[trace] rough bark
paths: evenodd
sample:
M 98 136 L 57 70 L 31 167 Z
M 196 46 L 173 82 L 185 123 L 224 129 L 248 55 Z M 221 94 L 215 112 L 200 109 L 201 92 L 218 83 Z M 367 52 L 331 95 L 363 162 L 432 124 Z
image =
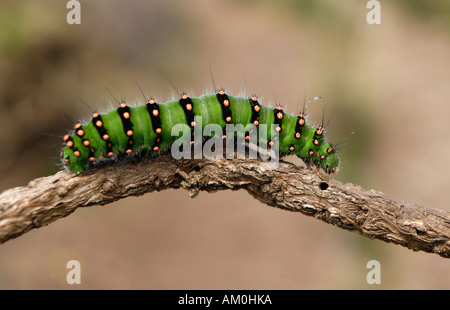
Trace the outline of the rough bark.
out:
M 9 189 L 0 194 L 0 244 L 34 229 L 47 225 L 56 220 L 72 213 L 78 208 L 96 205 L 104 205 L 129 196 L 137 196 L 170 188 L 185 188 L 191 197 L 195 197 L 200 191 L 238 190 L 243 189 L 260 201 L 268 205 L 292 211 L 300 212 L 344 229 L 356 232 L 369 238 L 377 239 L 396 244 L 418 251 L 434 253 L 446 258 L 450 258 L 450 212 L 439 210 L 394 200 L 375 190 L 367 190 L 350 183 L 344 184 L 316 171 L 281 161 L 276 169 L 268 169 L 267 163 L 256 160 L 175 160 L 167 154 L 147 161 L 109 166 L 91 170 L 87 175 L 77 175 L 67 171 L 61 171 L 52 176 L 35 179 L 26 186 Z

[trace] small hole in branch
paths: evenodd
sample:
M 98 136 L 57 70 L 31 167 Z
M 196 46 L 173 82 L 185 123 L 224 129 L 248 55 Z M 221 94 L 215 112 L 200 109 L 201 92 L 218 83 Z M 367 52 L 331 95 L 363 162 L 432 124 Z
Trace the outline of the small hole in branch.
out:
M 319 188 L 322 190 L 326 190 L 329 186 L 327 183 L 323 182 L 319 184 Z

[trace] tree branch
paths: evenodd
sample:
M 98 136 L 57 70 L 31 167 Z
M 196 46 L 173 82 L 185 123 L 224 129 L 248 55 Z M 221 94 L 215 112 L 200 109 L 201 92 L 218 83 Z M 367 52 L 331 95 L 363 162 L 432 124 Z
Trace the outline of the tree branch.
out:
M 0 194 L 0 244 L 19 236 L 35 228 L 45 226 L 58 219 L 67 216 L 80 207 L 86 207 L 94 205 L 104 205 L 129 196 L 138 196 L 150 192 L 173 188 L 185 188 L 191 197 L 195 197 L 200 191 L 212 192 L 229 189 L 233 190 L 244 189 L 258 200 L 268 205 L 292 211 L 300 212 L 344 229 L 357 232 L 366 237 L 401 245 L 413 250 L 434 253 L 446 258 L 450 258 L 450 213 L 413 204 L 396 201 L 377 191 L 364 189 L 354 184 L 343 184 L 311 169 L 296 166 L 286 162 L 280 162 L 276 169 L 264 169 L 268 163 L 257 160 L 175 160 L 169 155 L 163 155 L 149 160 L 124 164 L 119 167 L 114 165 L 96 169 L 85 175 L 77 175 L 63 170 L 51 176 L 35 179 L 26 186 L 9 189 Z

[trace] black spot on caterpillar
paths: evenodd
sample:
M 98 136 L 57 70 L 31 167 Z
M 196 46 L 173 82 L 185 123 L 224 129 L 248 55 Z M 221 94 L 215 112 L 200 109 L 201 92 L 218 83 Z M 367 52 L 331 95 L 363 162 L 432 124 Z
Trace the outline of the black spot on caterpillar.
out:
M 179 136 L 173 135 L 172 130 L 176 125 L 183 124 L 193 133 L 196 126 L 204 127 L 211 124 L 217 124 L 222 130 L 222 138 L 226 138 L 227 130 L 227 125 L 236 125 L 251 126 L 260 132 L 257 142 L 267 144 L 270 148 L 276 140 L 280 155 L 295 154 L 304 161 L 308 167 L 315 166 L 322 169 L 327 173 L 335 172 L 339 164 L 335 146 L 325 141 L 323 124 L 315 128 L 307 125 L 304 111 L 297 116 L 293 116 L 284 112 L 281 106 L 274 108 L 267 107 L 260 104 L 256 95 L 248 98 L 227 95 L 224 90 L 220 90 L 213 94 L 207 94 L 199 97 L 191 98 L 185 94 L 181 95 L 179 100 L 158 103 L 150 98 L 145 104 L 134 106 L 129 106 L 123 101 L 116 110 L 112 110 L 104 114 L 94 113 L 91 120 L 85 124 L 77 123 L 74 131 L 64 136 L 64 147 L 60 156 L 65 167 L 74 172 L 84 172 L 101 162 L 121 159 L 136 155 L 156 153 L 161 150 L 170 147 Z M 199 126 L 196 121 L 199 116 L 203 120 Z M 197 143 L 191 136 L 190 145 Z M 263 125 L 271 129 L 262 131 Z M 247 132 L 245 139 L 250 140 Z

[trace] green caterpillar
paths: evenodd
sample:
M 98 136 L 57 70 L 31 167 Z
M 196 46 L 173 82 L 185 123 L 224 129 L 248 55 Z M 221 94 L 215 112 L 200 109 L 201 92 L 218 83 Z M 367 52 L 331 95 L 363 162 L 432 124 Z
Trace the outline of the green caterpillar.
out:
M 224 90 L 220 90 L 213 94 L 204 95 L 195 98 L 191 98 L 184 94 L 178 100 L 162 103 L 158 103 L 153 99 L 148 100 L 146 104 L 135 106 L 129 106 L 122 101 L 117 110 L 113 110 L 104 114 L 94 113 L 91 121 L 85 124 L 77 123 L 73 132 L 64 136 L 64 147 L 60 155 L 63 163 L 69 170 L 77 173 L 84 172 L 101 162 L 127 158 L 137 155 L 157 153 L 171 146 L 180 136 L 172 135 L 172 127 L 178 124 L 183 124 L 189 127 L 192 133 L 197 125 L 196 118 L 202 117 L 202 128 L 209 124 L 218 124 L 223 131 L 223 139 L 227 136 L 226 125 L 241 124 L 247 128 L 249 125 L 259 131 L 263 124 L 271 128 L 259 134 L 258 142 L 267 144 L 269 148 L 276 142 L 279 149 L 280 155 L 295 154 L 305 162 L 308 167 L 315 166 L 322 169 L 327 173 L 335 173 L 339 163 L 335 146 L 325 141 L 323 124 L 315 128 L 306 125 L 305 110 L 297 116 L 287 115 L 280 106 L 273 108 L 262 106 L 256 96 L 246 98 L 227 95 Z M 191 137 L 191 145 L 197 143 Z M 249 135 L 250 129 L 245 138 L 249 141 Z

